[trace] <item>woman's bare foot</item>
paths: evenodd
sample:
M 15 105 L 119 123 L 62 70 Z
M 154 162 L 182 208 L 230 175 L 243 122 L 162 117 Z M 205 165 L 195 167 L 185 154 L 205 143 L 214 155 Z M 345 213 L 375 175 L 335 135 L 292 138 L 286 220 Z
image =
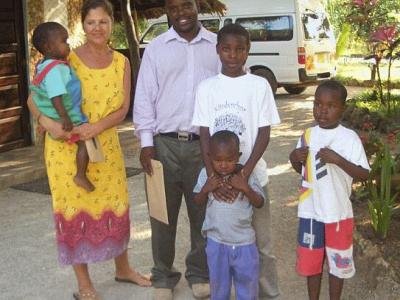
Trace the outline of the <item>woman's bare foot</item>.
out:
M 85 289 L 83 290 L 79 290 L 79 292 L 73 293 L 73 298 L 76 300 L 101 300 L 101 297 L 97 294 L 96 290 L 92 289 Z
M 94 185 L 90 182 L 86 176 L 82 176 L 77 174 L 73 179 L 74 183 L 79 186 L 86 190 L 86 191 L 91 192 L 95 190 L 95 189 Z
M 90 284 L 91 285 L 87 285 L 79 287 L 79 292 L 77 292 L 73 293 L 73 298 L 76 300 L 100 300 L 102 299 L 98 294 L 95 288 Z
M 150 278 L 139 273 L 134 270 L 130 269 L 130 272 L 127 274 L 116 274 L 115 280 L 119 282 L 124 282 L 129 283 L 136 284 L 142 287 L 151 287 L 152 285 Z

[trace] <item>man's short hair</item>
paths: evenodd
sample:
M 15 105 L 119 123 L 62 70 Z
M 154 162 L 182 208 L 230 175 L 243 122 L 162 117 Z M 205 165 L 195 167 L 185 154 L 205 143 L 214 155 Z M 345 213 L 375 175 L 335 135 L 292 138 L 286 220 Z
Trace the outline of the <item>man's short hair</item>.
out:
M 211 143 L 220 144 L 228 144 L 233 143 L 238 152 L 239 151 L 240 141 L 238 137 L 234 132 L 227 130 L 220 130 L 222 131 L 218 131 L 211 136 L 210 141 Z
M 238 24 L 230 24 L 226 25 L 222 28 L 219 31 L 217 35 L 217 43 L 219 44 L 222 40 L 224 38 L 228 35 L 232 35 L 241 36 L 245 38 L 247 44 L 250 44 L 250 36 L 248 31 L 242 26 Z
M 56 32 L 60 32 L 64 30 L 66 30 L 62 25 L 56 22 L 46 22 L 40 24 L 34 29 L 32 37 L 32 43 L 35 48 L 42 54 L 44 55 L 45 50 L 45 46 L 48 42 L 52 33 Z
M 326 81 L 325 81 L 318 86 L 316 90 L 315 95 L 316 95 L 322 91 L 323 90 L 329 90 L 334 92 L 338 94 L 340 101 L 344 104 L 345 104 L 347 96 L 347 91 L 344 85 L 340 82 L 336 80 L 331 79 Z

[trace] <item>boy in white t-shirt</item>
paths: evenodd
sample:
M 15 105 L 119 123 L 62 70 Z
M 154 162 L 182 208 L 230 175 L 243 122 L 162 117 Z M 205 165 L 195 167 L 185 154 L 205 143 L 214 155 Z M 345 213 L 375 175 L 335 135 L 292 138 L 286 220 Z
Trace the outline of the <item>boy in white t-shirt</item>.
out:
M 347 92 L 342 84 L 332 79 L 319 85 L 315 94 L 313 113 L 317 125 L 307 129 L 300 139 L 295 150 L 290 155 L 290 160 L 293 167 L 297 172 L 302 174 L 302 181 L 298 209 L 299 225 L 296 269 L 299 274 L 307 277 L 308 290 L 310 299 L 318 299 L 320 292 L 323 264 L 326 258 L 329 268 L 329 291 L 330 299 L 340 299 L 344 280 L 353 276 L 355 272 L 352 241 L 353 233 L 353 215 L 352 206 L 350 201 L 351 187 L 353 180 L 363 181 L 367 179 L 370 168 L 361 141 L 355 132 L 339 124 L 344 111 Z
M 276 107 L 272 91 L 267 81 L 263 78 L 247 73 L 244 68 L 250 48 L 250 40 L 248 32 L 241 26 L 237 24 L 230 24 L 220 30 L 217 37 L 217 52 L 220 58 L 222 65 L 221 73 L 205 80 L 200 83 L 197 90 L 195 106 L 192 124 L 200 127 L 200 139 L 202 150 L 202 155 L 208 176 L 216 175 L 208 155 L 210 135 L 222 130 L 229 130 L 235 133 L 239 138 L 241 155 L 239 163 L 243 165 L 243 173 L 247 181 L 252 173 L 265 190 L 268 182 L 266 162 L 262 158 L 268 144 L 270 135 L 270 126 L 281 123 Z M 279 296 L 277 281 L 276 259 L 272 254 L 272 248 L 270 240 L 270 226 L 269 203 L 267 196 L 264 207 L 254 212 L 253 224 L 256 234 L 256 243 L 259 250 L 260 262 L 259 298 Z M 213 193 L 217 199 L 228 202 L 233 202 L 239 192 L 227 183 Z

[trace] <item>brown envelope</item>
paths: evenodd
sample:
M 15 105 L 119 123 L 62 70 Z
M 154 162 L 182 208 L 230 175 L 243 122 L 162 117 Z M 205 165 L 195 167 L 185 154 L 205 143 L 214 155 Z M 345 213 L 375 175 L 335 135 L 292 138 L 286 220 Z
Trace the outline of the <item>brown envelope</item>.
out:
M 100 142 L 98 139 L 97 135 L 96 137 L 93 138 L 85 141 L 85 143 L 90 161 L 93 162 L 103 162 L 105 161 L 104 156 Z
M 153 171 L 153 175 L 149 176 L 146 172 L 146 191 L 149 210 L 150 216 L 166 224 L 169 224 L 168 219 L 168 214 L 166 200 L 164 180 L 163 167 L 160 161 L 155 160 L 151 160 Z

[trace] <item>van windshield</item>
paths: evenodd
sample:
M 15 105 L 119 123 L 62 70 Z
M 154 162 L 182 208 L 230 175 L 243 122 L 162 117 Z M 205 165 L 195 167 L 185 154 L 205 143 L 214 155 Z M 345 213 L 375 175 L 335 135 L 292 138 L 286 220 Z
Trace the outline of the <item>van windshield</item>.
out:
M 168 31 L 168 23 L 166 22 L 162 22 L 160 23 L 156 23 L 152 25 L 151 26 L 142 38 L 141 43 L 146 44 L 147 44 L 164 32 Z M 219 19 L 207 19 L 205 20 L 199 20 L 206 29 L 212 32 L 217 33 L 219 29 L 219 25 L 220 21 Z
M 330 39 L 334 38 L 334 34 L 330 27 L 328 19 L 325 15 L 321 14 L 312 13 L 308 13 L 302 15 L 302 21 L 304 29 L 305 39 L 308 40 Z
M 251 41 L 259 42 L 260 41 L 290 41 L 293 37 L 293 22 L 291 16 L 270 16 L 266 17 L 239 18 L 235 22 L 241 25 L 249 32 Z
M 153 40 L 155 38 L 168 30 L 168 23 L 166 22 L 161 22 L 163 23 L 159 23 L 153 24 L 145 34 L 143 37 L 141 42 L 145 44 L 147 44 Z

